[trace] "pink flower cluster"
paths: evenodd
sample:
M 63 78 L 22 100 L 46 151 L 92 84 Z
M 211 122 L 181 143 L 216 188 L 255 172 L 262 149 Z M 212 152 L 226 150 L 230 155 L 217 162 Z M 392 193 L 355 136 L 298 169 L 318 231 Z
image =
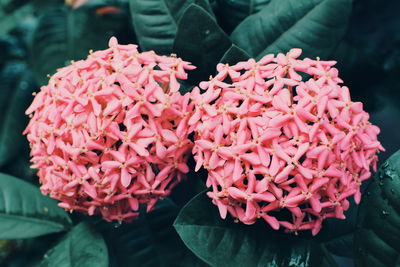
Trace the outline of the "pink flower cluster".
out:
M 199 87 L 193 90 L 191 97 L 195 105 L 195 111 L 188 123 L 196 129 L 194 152 L 197 164 L 196 171 L 202 166 L 208 170 L 207 186 L 213 189 L 208 195 L 219 209 L 221 217 L 225 219 L 227 212 L 245 224 L 253 224 L 258 219 L 264 219 L 274 230 L 282 227 L 291 232 L 310 229 L 315 236 L 319 231 L 323 220 L 330 217 L 344 219 L 344 211 L 349 208 L 348 197 L 353 195 L 356 202 L 360 202 L 360 183 L 371 176 L 370 165 L 376 170 L 377 152 L 384 149 L 377 139 L 379 128 L 368 122 L 369 116 L 363 109 L 362 103 L 351 101 L 348 87 L 338 85 L 343 82 L 338 76 L 338 70 L 332 67 L 336 62 L 306 59 L 302 60 L 297 59 L 301 54 L 301 49 L 292 49 L 287 54 L 267 55 L 257 62 L 253 59 L 230 66 L 221 64 L 217 66 L 218 74 L 209 81 L 200 83 L 200 88 L 206 91 L 201 93 Z
M 147 204 L 147 211 L 151 210 L 157 200 L 169 194 L 172 187 L 181 180 L 188 169 L 186 163 L 193 145 L 188 138 L 188 115 L 193 108 L 189 95 L 182 96 L 178 91 L 180 85 L 177 79 L 187 79 L 186 70 L 195 69 L 191 64 L 175 57 L 159 56 L 152 51 L 139 53 L 135 45 L 120 45 L 114 37 L 109 40 L 109 49 L 93 53 L 85 60 L 74 62 L 69 66 L 59 69 L 37 95 L 26 113 L 34 113 L 25 132 L 30 143 L 33 168 L 38 168 L 42 192 L 60 200 L 59 206 L 71 211 L 76 210 L 92 215 L 99 214 L 107 220 L 130 220 L 136 217 L 139 204 Z

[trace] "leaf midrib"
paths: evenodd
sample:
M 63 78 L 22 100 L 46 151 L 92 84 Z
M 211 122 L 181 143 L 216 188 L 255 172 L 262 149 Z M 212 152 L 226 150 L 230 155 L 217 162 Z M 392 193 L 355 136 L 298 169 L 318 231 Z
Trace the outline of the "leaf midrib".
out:
M 41 225 L 45 224 L 54 228 L 59 228 L 64 229 L 68 226 L 66 224 L 45 219 L 30 217 L 25 216 L 21 215 L 16 215 L 1 213 L 0 211 L 0 221 L 3 217 L 5 219 L 21 221 L 29 222 L 37 224 L 41 224 Z
M 307 18 L 310 13 L 311 13 L 318 7 L 326 1 L 330 1 L 328 0 L 321 0 L 321 1 L 310 9 L 304 14 L 296 21 L 286 28 L 282 33 L 272 40 L 268 46 L 259 52 L 256 58 L 259 58 L 261 53 L 262 53 L 268 49 L 276 42 L 285 36 L 285 34 L 295 27 L 296 27 L 297 24 L 301 22 L 306 18 Z M 288 3 L 290 3 L 289 1 Z

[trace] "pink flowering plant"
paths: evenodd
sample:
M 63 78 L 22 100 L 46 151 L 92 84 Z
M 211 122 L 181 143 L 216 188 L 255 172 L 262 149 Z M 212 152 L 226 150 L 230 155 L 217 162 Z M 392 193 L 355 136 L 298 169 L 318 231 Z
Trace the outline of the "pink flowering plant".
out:
M 42 192 L 60 200 L 59 206 L 70 211 L 77 210 L 91 215 L 99 214 L 107 221 L 131 221 L 137 217 L 139 204 L 147 204 L 147 212 L 152 210 L 157 200 L 168 195 L 173 187 L 180 182 L 188 171 L 187 161 L 193 144 L 188 138 L 188 125 L 189 95 L 182 96 L 179 92 L 180 85 L 176 78 L 187 79 L 186 70 L 195 68 L 187 62 L 175 57 L 159 56 L 152 51 L 139 53 L 135 45 L 119 45 L 116 38 L 112 37 L 109 42 L 109 49 L 92 53 L 86 60 L 77 61 L 61 69 L 49 79 L 49 84 L 41 89 L 26 112 L 33 115 L 25 132 L 30 143 L 33 168 L 38 168 Z
M 367 4 L 349 0 L 188 0 L 129 0 L 69 1 L 46 3 L 30 2 L 21 4 L 29 15 L 14 23 L 1 24 L 9 33 L 0 36 L 0 77 L 0 93 L 0 266 L 11 266 L 234 266 L 397 266 L 400 255 L 400 157 L 396 129 L 390 123 L 398 120 L 397 105 L 395 92 L 379 87 L 385 81 L 390 89 L 397 86 L 396 68 L 400 63 L 383 53 L 385 45 L 381 45 L 371 53 L 370 38 L 387 43 L 387 38 L 372 37 L 361 30 L 364 22 L 359 10 L 367 9 Z M 19 18 L 17 4 L 9 4 L 10 16 Z M 379 51 L 381 59 L 369 60 Z
M 195 103 L 195 111 L 189 121 L 189 125 L 195 125 L 195 137 L 194 158 L 197 163 L 196 170 L 203 166 L 208 172 L 206 185 L 213 190 L 207 194 L 218 207 L 221 217 L 225 219 L 228 212 L 233 217 L 246 224 L 254 224 L 257 219 L 263 219 L 275 230 L 284 227 L 286 231 L 293 232 L 310 229 L 315 236 L 320 230 L 324 219 L 333 218 L 345 219 L 344 213 L 349 207 L 348 197 L 354 195 L 355 202 L 359 204 L 361 197 L 360 188 L 361 182 L 369 178 L 371 165 L 376 172 L 377 152 L 384 149 L 377 139 L 379 128 L 368 122 L 369 116 L 363 109 L 361 102 L 351 102 L 349 88 L 339 85 L 344 82 L 338 77 L 338 70 L 332 67 L 336 62 L 309 59 L 299 60 L 301 49 L 292 49 L 286 54 L 266 55 L 257 62 L 253 59 L 230 66 L 222 64 L 217 65 L 218 73 L 207 82 L 201 82 L 200 87 L 206 91 L 201 95 L 199 87 L 193 88 L 192 98 Z M 280 214 L 275 212 L 286 208 L 291 214 L 289 220 L 281 219 Z M 304 80 L 300 74 L 307 74 L 309 78 Z M 229 85 L 226 80 L 233 81 Z

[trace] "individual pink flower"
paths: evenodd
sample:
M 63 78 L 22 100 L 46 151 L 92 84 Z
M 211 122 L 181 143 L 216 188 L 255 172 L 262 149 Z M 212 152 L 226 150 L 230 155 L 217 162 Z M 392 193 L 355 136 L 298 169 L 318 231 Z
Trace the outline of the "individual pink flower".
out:
M 69 6 L 70 6 L 75 9 L 87 3 L 88 2 L 92 1 L 90 0 L 65 0 L 65 4 Z
M 191 97 L 196 109 L 189 121 L 190 127 L 195 130 L 195 145 L 193 149 L 197 170 L 202 166 L 208 170 L 207 186 L 213 189 L 207 194 L 218 207 L 221 217 L 225 218 L 227 213 L 244 223 L 249 224 L 255 223 L 257 219 L 263 219 L 274 229 L 284 228 L 288 231 L 296 233 L 301 230 L 311 230 L 313 235 L 318 233 L 324 219 L 332 217 L 344 219 L 344 213 L 349 207 L 348 197 L 354 196 L 356 203 L 360 201 L 360 183 L 371 176 L 370 165 L 376 170 L 377 154 L 383 148 L 377 139 L 379 128 L 368 122 L 369 116 L 362 108 L 362 103 L 351 101 L 349 89 L 339 84 L 343 82 L 338 76 L 338 70 L 332 67 L 336 62 L 309 59 L 299 60 L 301 49 L 292 49 L 287 54 L 267 55 L 257 62 L 253 59 L 230 66 L 222 64 L 217 65 L 218 73 L 208 81 L 200 83 L 200 88 L 193 88 Z
M 138 215 L 139 204 L 146 204 L 149 212 L 158 200 L 169 194 L 174 185 L 181 181 L 188 170 L 186 163 L 193 145 L 189 138 L 188 115 L 192 113 L 193 107 L 189 95 L 182 96 L 178 91 L 180 86 L 179 79 L 187 79 L 186 70 L 195 69 L 191 64 L 173 56 L 159 56 L 152 51 L 139 53 L 135 45 L 120 45 L 114 37 L 110 39 L 108 49 L 91 53 L 86 60 L 74 62 L 69 66 L 60 69 L 50 79 L 48 85 L 43 86 L 26 113 L 33 114 L 25 132 L 30 143 L 33 168 L 37 168 L 42 192 L 61 201 L 59 205 L 68 210 L 77 210 L 91 215 L 99 214 L 107 220 L 131 220 Z

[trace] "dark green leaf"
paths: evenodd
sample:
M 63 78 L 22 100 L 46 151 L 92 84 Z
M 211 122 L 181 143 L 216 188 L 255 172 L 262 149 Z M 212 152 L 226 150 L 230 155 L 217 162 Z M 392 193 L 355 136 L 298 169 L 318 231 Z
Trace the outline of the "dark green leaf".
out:
M 271 0 L 219 0 L 217 15 L 221 25 L 227 32 L 231 32 L 240 22 L 250 15 L 255 13 L 261 10 L 264 6 L 268 4 Z
M 135 263 L 135 266 L 147 267 L 158 266 L 164 267 L 169 266 L 174 267 L 183 266 L 205 266 L 200 260 L 195 257 L 191 251 L 186 248 L 175 231 L 172 226 L 173 221 L 176 217 L 178 209 L 170 199 L 166 199 L 158 202 L 154 210 L 147 214 L 145 212 L 141 214 L 139 219 L 129 223 L 124 224 L 112 223 L 104 223 L 100 226 L 101 230 L 104 234 L 110 252 L 111 266 L 129 266 Z
M 62 209 L 58 207 L 56 202 L 48 197 L 42 195 L 38 188 L 22 180 L 9 175 L 0 173 L 0 239 L 12 239 L 29 238 L 51 233 L 59 232 L 67 229 L 71 222 L 66 212 Z
M 100 234 L 95 231 L 94 227 L 88 224 L 82 223 L 75 226 L 70 232 L 69 231 L 59 243 L 45 254 L 41 266 L 57 267 L 61 266 L 70 267 L 87 267 L 91 266 L 102 267 L 108 267 L 108 257 L 107 248 L 103 238 Z
M 26 52 L 25 49 L 18 40 L 14 37 L 10 35 L 0 35 L 0 51 L 2 51 L 0 55 L 0 64 L 1 64 L 9 60 L 22 59 L 26 56 Z
M 19 80 L 23 75 L 26 70 L 26 64 L 20 61 L 8 61 L 0 70 L 0 81 L 1 79 L 0 88 L 0 95 L 1 93 L 0 102 L 0 114 L 5 114 L 9 104 L 9 100 L 12 96 L 14 89 L 17 84 Z M 3 116 L 0 115 L 0 124 L 2 124 Z
M 37 88 L 35 84 L 33 76 L 30 72 L 20 73 L 20 77 L 14 76 L 13 78 L 17 79 L 13 87 L 7 89 L 13 93 L 7 99 L 8 103 L 6 109 L 2 113 L 2 117 L 0 127 L 0 166 L 8 162 L 16 156 L 20 154 L 22 146 L 28 143 L 22 133 L 28 121 L 28 116 L 25 115 L 25 111 L 28 107 L 32 99 L 32 94 Z
M 66 7 L 52 8 L 41 16 L 33 35 L 31 47 L 31 63 L 35 76 L 41 85 L 47 83 L 48 79 L 45 75 L 54 73 L 56 69 L 64 66 L 70 64 L 70 60 L 86 59 L 90 49 L 96 50 L 107 48 L 107 44 L 110 37 L 115 34 L 116 30 L 125 22 L 123 17 L 112 18 L 96 15 L 96 5 L 86 5 L 77 9 L 70 9 Z
M 349 234 L 341 236 L 338 238 L 325 243 L 325 245 L 328 251 L 333 254 L 338 256 L 352 258 L 353 256 L 354 238 L 354 234 L 350 233 Z
M 338 61 L 336 66 L 340 72 L 340 76 L 351 91 L 352 99 L 363 102 L 364 107 L 367 111 L 371 111 L 374 108 L 379 106 L 376 100 L 377 94 L 381 90 L 377 90 L 376 85 L 386 79 L 387 79 L 381 66 L 380 68 L 382 59 L 375 55 L 369 55 L 364 53 L 355 47 L 343 40 L 336 49 L 331 58 L 332 59 Z
M 187 8 L 180 21 L 177 34 L 174 43 L 174 51 L 182 58 L 193 63 L 198 68 L 190 72 L 189 80 L 193 85 L 203 80 L 208 80 L 210 74 L 214 74 L 216 67 L 216 65 L 224 54 L 231 46 L 231 42 L 229 38 L 218 25 L 211 15 L 198 5 L 192 4 Z
M 199 257 L 211 265 L 220 267 L 227 266 L 233 267 L 238 266 L 319 266 L 322 260 L 322 253 L 318 244 L 311 240 L 307 240 L 288 234 L 284 234 L 270 229 L 266 224 L 249 226 L 241 224 L 231 223 L 220 218 L 217 207 L 212 204 L 210 200 L 204 192 L 198 195 L 187 204 L 182 210 L 174 223 L 175 228 L 186 245 Z
M 37 183 L 37 169 L 34 169 L 30 168 L 31 164 L 28 150 L 30 150 L 28 144 L 27 144 L 20 152 L 17 157 L 9 161 L 7 165 L 5 165 L 4 172 L 16 177 L 21 177 L 21 179 L 34 183 Z M 25 142 L 28 143 L 26 140 Z
M 141 50 L 153 50 L 161 54 L 168 54 L 172 52 L 173 43 L 178 27 L 178 23 L 183 14 L 184 10 L 192 3 L 199 5 L 212 14 L 212 10 L 207 0 L 130 0 L 130 8 L 134 27 L 140 46 Z
M 315 238 L 323 242 L 328 251 L 336 255 L 344 257 L 353 257 L 354 237 L 354 232 L 356 228 L 356 222 L 358 210 L 359 206 L 355 203 L 353 199 L 349 199 L 350 203 L 350 208 L 344 213 L 347 219 L 343 220 L 334 218 L 329 218 L 324 221 L 323 226 L 317 237 Z
M 3 6 L 4 2 L 5 1 L 1 1 L 1 7 L 0 12 L 2 13 L 0 16 L 0 34 L 4 34 L 7 33 L 21 23 L 21 21 L 27 17 L 32 16 L 35 11 L 34 5 L 32 3 L 28 3 L 20 7 L 16 7 L 14 8 L 12 7 L 8 8 Z M 16 1 L 9 1 L 12 2 L 18 2 Z
M 196 86 L 193 84 L 189 83 L 189 81 L 187 80 L 179 80 L 180 84 L 180 88 L 179 90 L 181 94 L 185 94 L 192 91 L 192 89 Z M 189 78 L 190 76 L 191 74 L 189 74 Z M 193 71 L 189 72 L 191 73 Z
M 233 65 L 240 61 L 247 61 L 250 57 L 245 51 L 233 44 L 232 45 L 229 49 L 228 49 L 220 60 L 221 63 L 225 63 L 231 65 Z
M 357 221 L 358 225 L 355 235 L 355 246 L 356 266 L 398 266 L 400 255 L 400 150 L 394 154 L 385 162 L 384 162 L 367 188 L 366 192 L 362 198 Z
M 196 172 L 194 171 L 195 167 L 195 162 L 193 158 L 194 157 L 190 157 L 187 163 L 190 171 L 186 174 L 187 178 L 181 182 L 176 185 L 173 190 L 169 197 L 178 207 L 182 208 L 189 201 L 195 196 L 199 193 L 204 191 L 207 188 L 204 181 L 207 177 L 207 172 L 203 169 Z
M 285 1 L 277 0 L 273 0 L 258 13 L 248 17 L 235 29 L 231 36 L 234 43 L 248 52 L 251 56 L 259 58 L 266 54 L 271 53 L 286 52 L 292 48 L 303 48 L 303 56 L 314 58 L 318 56 L 326 60 L 333 52 L 344 35 L 351 9 L 352 0 L 289 0 Z

